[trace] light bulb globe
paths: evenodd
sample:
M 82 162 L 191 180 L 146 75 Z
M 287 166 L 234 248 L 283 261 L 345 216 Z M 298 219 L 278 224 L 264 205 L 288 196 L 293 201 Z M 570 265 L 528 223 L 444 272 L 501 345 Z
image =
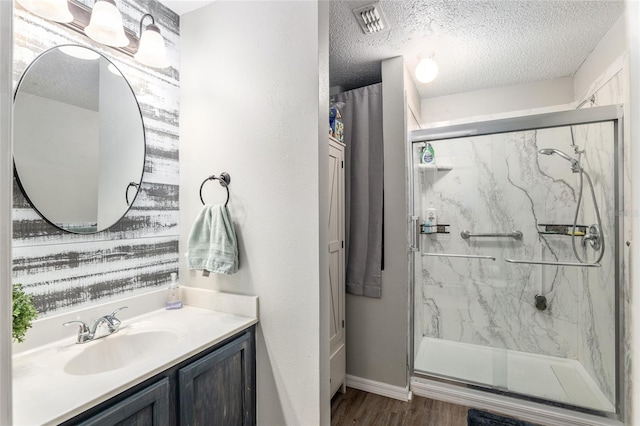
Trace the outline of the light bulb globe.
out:
M 415 75 L 417 80 L 422 83 L 429 83 L 433 81 L 437 77 L 438 73 L 438 65 L 433 59 L 429 58 L 425 58 L 420 61 L 416 67 L 415 71 Z
M 18 3 L 27 10 L 36 15 L 49 20 L 62 23 L 69 23 L 74 20 L 73 16 L 69 10 L 67 0 L 17 0 Z
M 98 0 L 94 5 L 91 16 L 89 25 L 84 30 L 86 35 L 95 41 L 113 47 L 123 47 L 129 45 L 129 40 L 124 31 L 121 12 L 117 9 L 114 0 Z

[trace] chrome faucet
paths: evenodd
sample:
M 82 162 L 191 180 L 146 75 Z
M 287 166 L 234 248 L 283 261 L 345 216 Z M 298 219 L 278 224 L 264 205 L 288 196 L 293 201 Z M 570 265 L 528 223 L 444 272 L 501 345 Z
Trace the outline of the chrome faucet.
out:
M 90 329 L 84 321 L 76 320 L 66 322 L 62 325 L 67 326 L 78 323 L 79 325 L 78 333 L 76 343 L 80 344 L 99 339 L 117 332 L 120 328 L 121 322 L 115 315 L 119 312 L 129 307 L 125 306 L 115 310 L 111 314 L 100 317 L 96 320 Z M 108 332 L 96 337 L 96 333 L 99 326 L 104 323 L 105 324 Z

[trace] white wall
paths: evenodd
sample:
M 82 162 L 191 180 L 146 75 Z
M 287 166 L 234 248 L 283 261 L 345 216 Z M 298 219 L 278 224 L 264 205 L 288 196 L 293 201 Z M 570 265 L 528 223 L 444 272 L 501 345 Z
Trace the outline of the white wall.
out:
M 422 99 L 421 98 L 414 81 L 408 68 L 404 64 L 403 68 L 405 96 L 406 96 L 407 118 L 408 130 L 416 130 L 420 128 L 421 118 Z
M 327 7 L 314 2 L 283 1 L 279 2 L 217 2 L 181 17 L 180 228 L 180 252 L 185 253 L 190 226 L 201 208 L 198 190 L 203 178 L 226 171 L 231 176 L 229 209 L 235 224 L 240 246 L 240 270 L 236 275 L 204 277 L 187 269 L 184 257 L 181 263 L 181 284 L 258 295 L 260 304 L 260 321 L 257 338 L 257 403 L 258 425 L 300 425 L 327 424 L 329 420 L 328 387 L 328 310 L 327 215 L 319 199 L 327 194 L 328 176 L 326 128 L 320 121 L 328 122 L 327 40 L 319 41 L 319 34 L 327 36 Z M 204 196 L 208 203 L 224 202 L 225 191 L 214 183 L 208 183 Z
M 384 270 L 382 274 L 382 297 L 378 299 L 348 295 L 346 301 L 347 371 L 349 375 L 403 388 L 407 386 L 407 354 L 408 286 L 407 233 L 406 172 L 404 150 L 406 133 L 404 91 L 404 67 L 402 57 L 382 61 L 384 152 Z
M 623 14 L 604 36 L 573 76 L 574 94 L 576 100 L 581 101 L 589 97 L 597 88 L 592 86 L 595 84 L 602 85 L 602 82 L 597 81 L 605 72 L 619 57 L 623 55 L 627 48 L 625 28 L 625 22 L 626 14 Z
M 16 167 L 21 183 L 38 210 L 53 223 L 67 224 L 72 223 L 89 224 L 96 223 L 98 214 L 100 115 L 97 111 L 27 93 L 21 93 L 14 107 L 15 116 L 14 135 L 19 143 L 15 143 Z M 33 125 L 34 111 L 37 111 L 38 125 Z
M 12 229 L 11 212 L 13 176 L 12 169 L 11 136 L 12 90 L 12 1 L 0 1 L 0 424 L 5 425 L 11 424 L 12 413 L 11 396 L 11 339 L 12 331 L 11 272 L 12 268 L 11 257 L 11 245 Z
M 500 118 L 500 114 L 566 104 L 570 104 L 574 99 L 573 80 L 570 76 L 554 79 L 535 82 L 520 85 L 508 86 L 480 90 L 445 96 L 422 99 L 422 123 L 443 125 L 452 124 L 450 121 L 467 117 L 488 116 L 495 116 L 491 118 Z
M 133 95 L 129 85 L 122 75 L 110 71 L 108 62 L 101 58 L 100 63 L 99 90 L 99 136 L 97 210 L 98 229 L 105 229 L 118 222 L 128 208 L 126 194 L 131 204 L 136 195 L 136 189 L 128 186 L 131 182 L 140 183 L 145 160 L 145 137 L 139 107 Z

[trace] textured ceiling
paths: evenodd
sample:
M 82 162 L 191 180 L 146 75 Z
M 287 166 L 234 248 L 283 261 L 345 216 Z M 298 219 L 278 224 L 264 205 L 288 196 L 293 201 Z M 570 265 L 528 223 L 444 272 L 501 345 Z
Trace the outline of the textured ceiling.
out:
M 22 79 L 19 88 L 19 93 L 23 92 L 50 99 L 63 103 L 95 111 L 99 111 L 99 87 L 98 83 L 100 69 L 98 60 L 84 60 L 75 58 L 63 53 L 58 49 L 52 49 L 37 59 Z
M 433 51 L 440 70 L 437 79 L 430 84 L 416 83 L 421 97 L 434 97 L 494 87 L 505 86 L 572 75 L 579 67 L 603 36 L 621 15 L 624 9 L 624 2 L 599 0 L 585 1 L 500 0 L 490 1 L 460 0 L 397 0 L 380 2 L 391 29 L 377 34 L 364 35 L 358 26 L 352 10 L 373 2 L 334 0 L 330 6 L 330 86 L 342 86 L 345 90 L 381 82 L 380 60 L 402 55 L 412 74 L 421 52 Z

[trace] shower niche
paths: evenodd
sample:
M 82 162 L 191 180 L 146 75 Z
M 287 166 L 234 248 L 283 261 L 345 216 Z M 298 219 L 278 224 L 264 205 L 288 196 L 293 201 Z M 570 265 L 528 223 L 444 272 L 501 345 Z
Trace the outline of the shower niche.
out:
M 605 107 L 582 110 L 416 131 L 411 136 L 412 161 L 410 210 L 420 225 L 428 208 L 435 208 L 448 233 L 422 234 L 416 225 L 413 287 L 413 376 L 468 384 L 531 400 L 606 415 L 620 412 L 619 346 L 616 338 L 619 327 L 619 261 L 621 224 L 615 212 L 621 210 L 622 183 L 618 172 L 621 168 L 621 108 Z M 426 169 L 419 162 L 421 149 L 428 140 L 437 157 L 447 158 L 448 170 Z

